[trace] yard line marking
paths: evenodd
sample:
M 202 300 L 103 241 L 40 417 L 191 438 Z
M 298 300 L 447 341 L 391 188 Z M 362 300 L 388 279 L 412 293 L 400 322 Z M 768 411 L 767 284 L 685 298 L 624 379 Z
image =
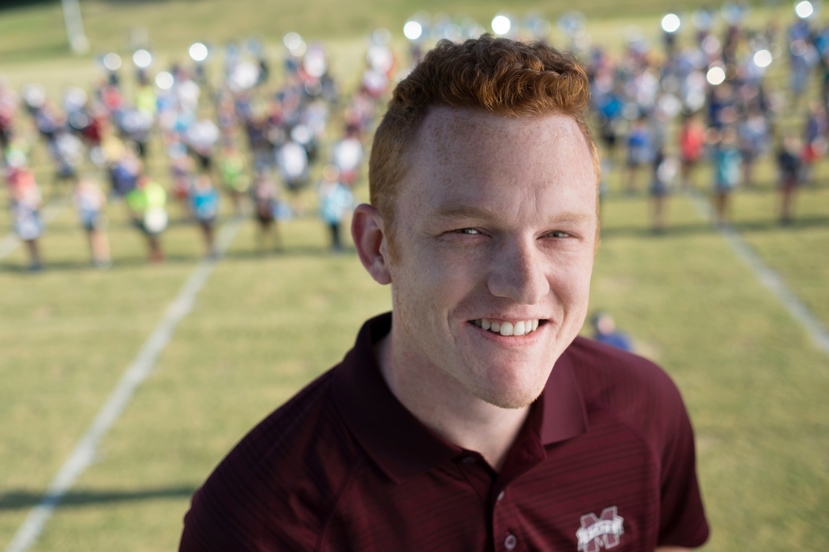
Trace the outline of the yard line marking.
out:
M 78 478 L 93 461 L 98 447 L 102 439 L 127 406 L 137 388 L 151 372 L 158 357 L 170 340 L 177 324 L 193 307 L 196 296 L 206 282 L 219 259 L 204 259 L 196 268 L 185 283 L 157 326 L 127 369 L 111 394 L 56 475 L 39 504 L 32 509 L 8 546 L 5 552 L 25 552 L 34 544 L 65 494 Z M 223 227 L 217 239 L 220 258 L 234 238 L 242 223 L 242 219 L 234 219 Z
M 58 217 L 66 207 L 66 202 L 60 200 L 51 202 L 44 207 L 42 213 L 42 217 L 44 226 Z M 22 243 L 13 231 L 4 236 L 0 243 L 0 261 L 10 254 Z
M 780 302 L 809 335 L 820 350 L 829 357 L 829 333 L 801 300 L 791 291 L 777 272 L 765 265 L 756 252 L 742 239 L 737 231 L 731 225 L 725 225 L 716 229 L 739 259 L 752 271 L 755 276 Z M 702 217 L 709 221 L 713 220 L 712 210 L 709 204 L 699 192 L 692 191 L 691 196 L 694 207 Z

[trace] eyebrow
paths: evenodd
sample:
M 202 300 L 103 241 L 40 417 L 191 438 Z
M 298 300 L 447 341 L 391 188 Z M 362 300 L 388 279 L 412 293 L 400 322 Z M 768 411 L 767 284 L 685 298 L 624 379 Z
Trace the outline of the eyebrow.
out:
M 495 210 L 488 207 L 479 207 L 467 205 L 460 205 L 458 206 L 443 207 L 436 210 L 432 215 L 433 218 L 466 218 L 489 219 L 498 219 L 503 217 Z
M 503 218 L 502 214 L 498 211 L 489 207 L 481 207 L 466 205 L 460 205 L 441 208 L 434 213 L 431 218 L 443 219 L 456 218 L 466 218 L 492 220 L 498 220 Z M 551 219 L 548 224 L 572 223 L 576 224 L 595 221 L 595 213 L 583 213 L 569 211 L 560 213 Z

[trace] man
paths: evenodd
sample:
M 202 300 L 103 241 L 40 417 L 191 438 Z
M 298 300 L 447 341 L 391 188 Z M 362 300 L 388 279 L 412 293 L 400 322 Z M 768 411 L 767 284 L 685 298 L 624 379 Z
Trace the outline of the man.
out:
M 254 429 L 226 458 L 195 496 L 186 522 L 180 550 L 366 550 L 562 550 L 673 550 L 702 545 L 708 534 L 695 474 L 693 433 L 677 389 L 660 369 L 643 359 L 576 336 L 586 317 L 590 279 L 597 242 L 597 153 L 582 116 L 589 94 L 586 73 L 570 58 L 543 46 L 485 37 L 458 45 L 443 41 L 396 88 L 387 113 L 376 134 L 370 160 L 371 204 L 356 208 L 351 230 L 361 261 L 377 283 L 391 284 L 393 312 L 368 321 L 342 363 L 320 377 Z

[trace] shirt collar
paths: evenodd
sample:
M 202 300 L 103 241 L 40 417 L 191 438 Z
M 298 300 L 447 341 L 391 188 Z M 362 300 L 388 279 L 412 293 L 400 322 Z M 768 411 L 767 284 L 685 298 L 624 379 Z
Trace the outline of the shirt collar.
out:
M 374 345 L 390 332 L 392 318 L 391 313 L 385 313 L 366 322 L 359 333 L 354 347 L 346 356 L 335 372 L 333 393 L 335 402 L 349 430 L 365 451 L 386 474 L 397 483 L 421 474 L 449 460 L 462 453 L 462 449 L 445 441 L 432 432 L 404 407 L 392 393 L 383 377 L 374 355 Z
M 575 377 L 572 356 L 569 352 L 571 345 L 557 360 L 540 398 L 537 402 L 541 409 L 539 435 L 543 445 L 548 445 L 573 438 L 586 432 L 588 427 L 587 416 L 583 395 Z
M 374 345 L 390 332 L 392 320 L 392 313 L 386 313 L 366 321 L 359 333 L 354 348 L 348 352 L 340 366 L 335 370 L 333 392 L 334 401 L 348 429 L 368 455 L 391 479 L 398 483 L 421 474 L 463 453 L 463 449 L 445 441 L 430 430 L 399 402 L 386 384 L 374 355 Z M 583 399 L 572 372 L 572 365 L 565 352 L 552 372 L 541 398 L 533 407 L 529 423 L 535 426 L 542 444 L 546 445 L 574 437 L 586 431 L 587 425 Z

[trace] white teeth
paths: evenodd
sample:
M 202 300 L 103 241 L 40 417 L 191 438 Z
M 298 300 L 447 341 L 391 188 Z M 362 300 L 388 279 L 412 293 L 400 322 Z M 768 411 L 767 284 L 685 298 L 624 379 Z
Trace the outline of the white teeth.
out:
M 520 321 L 515 323 L 507 322 L 499 322 L 491 321 L 488 319 L 484 318 L 472 321 L 473 324 L 484 329 L 505 336 L 521 336 L 526 335 L 536 330 L 539 325 L 539 319 Z

